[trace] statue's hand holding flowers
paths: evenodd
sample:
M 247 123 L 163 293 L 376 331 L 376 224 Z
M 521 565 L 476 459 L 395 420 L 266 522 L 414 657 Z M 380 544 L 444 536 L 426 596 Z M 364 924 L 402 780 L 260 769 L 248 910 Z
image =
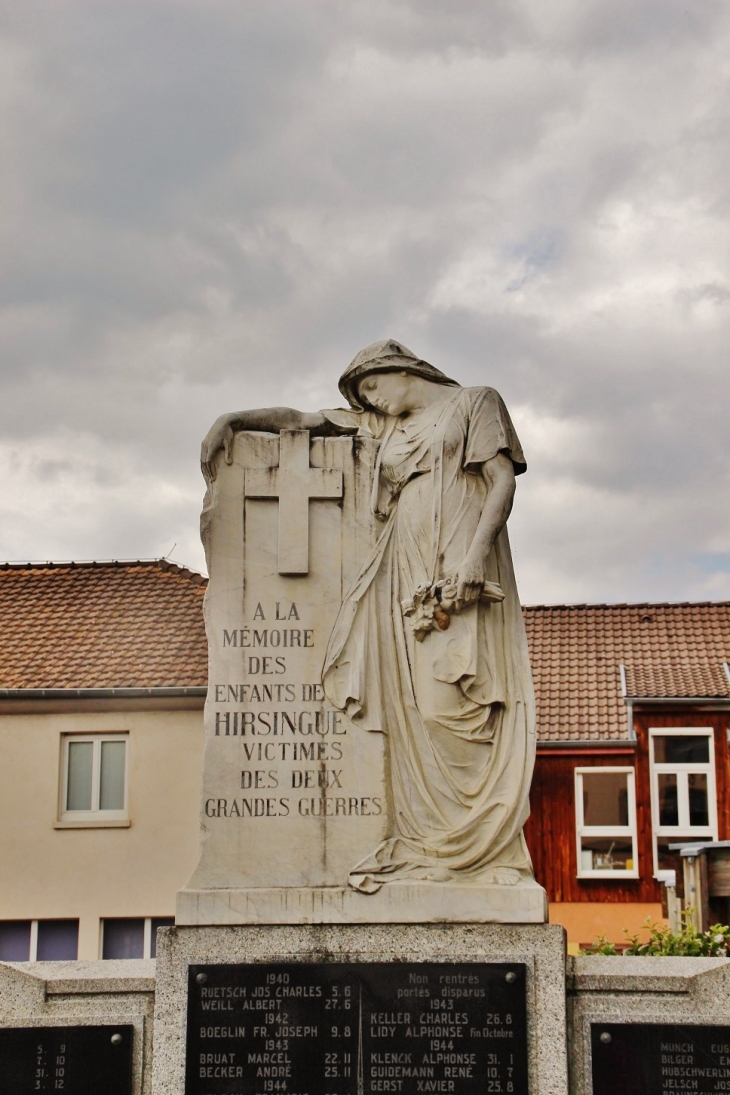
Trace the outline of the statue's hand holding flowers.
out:
M 410 619 L 411 627 L 417 640 L 422 642 L 428 632 L 434 629 L 444 631 L 449 628 L 452 615 L 480 599 L 486 602 L 501 602 L 505 596 L 501 587 L 496 583 L 483 580 L 478 583 L 467 582 L 468 596 L 459 596 L 459 585 L 454 579 L 446 579 L 431 585 L 425 585 L 418 588 L 412 597 L 402 602 L 403 615 Z

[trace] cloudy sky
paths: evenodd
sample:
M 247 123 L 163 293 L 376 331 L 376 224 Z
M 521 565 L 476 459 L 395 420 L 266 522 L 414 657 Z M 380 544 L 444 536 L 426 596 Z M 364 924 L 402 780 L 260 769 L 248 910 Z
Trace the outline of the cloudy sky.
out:
M 203 485 L 197 463 L 200 438 L 221 411 L 283 403 L 305 409 L 337 405 L 336 378 L 358 349 L 379 337 L 395 337 L 463 383 L 496 386 L 510 407 L 531 466 L 520 483 L 511 528 L 522 598 L 527 602 L 730 599 L 730 79 L 730 6 L 726 0 L 129 0 L 5 0 L 0 6 L 0 228 L 1 244 L 0 558 L 14 560 L 162 557 L 203 568 L 196 530 Z

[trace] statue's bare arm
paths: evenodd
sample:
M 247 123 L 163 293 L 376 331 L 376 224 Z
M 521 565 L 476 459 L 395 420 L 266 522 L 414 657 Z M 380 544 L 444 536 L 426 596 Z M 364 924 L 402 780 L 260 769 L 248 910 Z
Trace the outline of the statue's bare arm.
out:
M 215 458 L 219 450 L 223 449 L 226 463 L 230 465 L 232 458 L 231 448 L 235 432 L 244 430 L 276 433 L 286 429 L 299 430 L 309 430 L 312 435 L 324 435 L 332 432 L 332 428 L 325 416 L 319 412 L 301 412 L 292 408 L 276 407 L 235 412 L 222 415 L 216 420 L 203 441 L 201 448 L 201 466 L 210 479 L 214 479 L 216 473 Z
M 457 598 L 457 608 L 467 605 L 478 599 L 487 577 L 486 572 L 487 560 L 497 537 L 505 525 L 510 514 L 515 492 L 515 476 L 512 461 L 505 453 L 500 452 L 482 466 L 482 475 L 489 489 L 487 497 L 472 543 L 465 559 L 456 576 Z

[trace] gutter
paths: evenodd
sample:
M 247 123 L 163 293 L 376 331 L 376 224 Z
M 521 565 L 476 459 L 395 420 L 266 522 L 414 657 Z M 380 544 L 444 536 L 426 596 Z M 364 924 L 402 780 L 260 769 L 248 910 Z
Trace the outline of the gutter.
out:
M 0 699 L 50 700 L 67 699 L 103 699 L 107 698 L 122 699 L 155 698 L 207 697 L 207 686 L 180 686 L 174 687 L 129 688 L 122 687 L 102 688 L 52 688 L 30 689 L 0 689 Z
M 630 702 L 633 704 L 694 705 L 730 707 L 730 696 L 673 697 L 658 697 L 631 697 Z
M 687 842 L 669 844 L 669 851 L 679 851 L 680 855 L 684 857 L 690 857 L 694 856 L 699 852 L 716 849 L 725 849 L 730 848 L 730 841 L 701 841 L 691 844 Z
M 579 740 L 563 739 L 561 740 L 538 740 L 537 747 L 538 751 L 550 750 L 562 751 L 577 750 L 603 750 L 635 751 L 635 740 L 622 739 L 618 740 L 612 739 L 597 739 Z

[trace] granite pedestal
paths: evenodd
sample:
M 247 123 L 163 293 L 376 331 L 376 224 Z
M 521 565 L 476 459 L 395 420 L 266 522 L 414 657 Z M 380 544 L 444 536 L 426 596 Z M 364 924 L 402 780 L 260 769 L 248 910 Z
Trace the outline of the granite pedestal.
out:
M 178 927 L 161 930 L 158 939 L 153 1095 L 184 1095 L 189 967 L 220 964 L 343 963 L 522 963 L 526 968 L 528 1072 L 530 1095 L 568 1095 L 565 996 L 565 946 L 563 929 L 557 926 L 480 924 L 330 925 L 313 926 Z M 450 1090 L 459 1093 L 457 1080 Z M 313 1086 L 309 1095 L 321 1095 Z

